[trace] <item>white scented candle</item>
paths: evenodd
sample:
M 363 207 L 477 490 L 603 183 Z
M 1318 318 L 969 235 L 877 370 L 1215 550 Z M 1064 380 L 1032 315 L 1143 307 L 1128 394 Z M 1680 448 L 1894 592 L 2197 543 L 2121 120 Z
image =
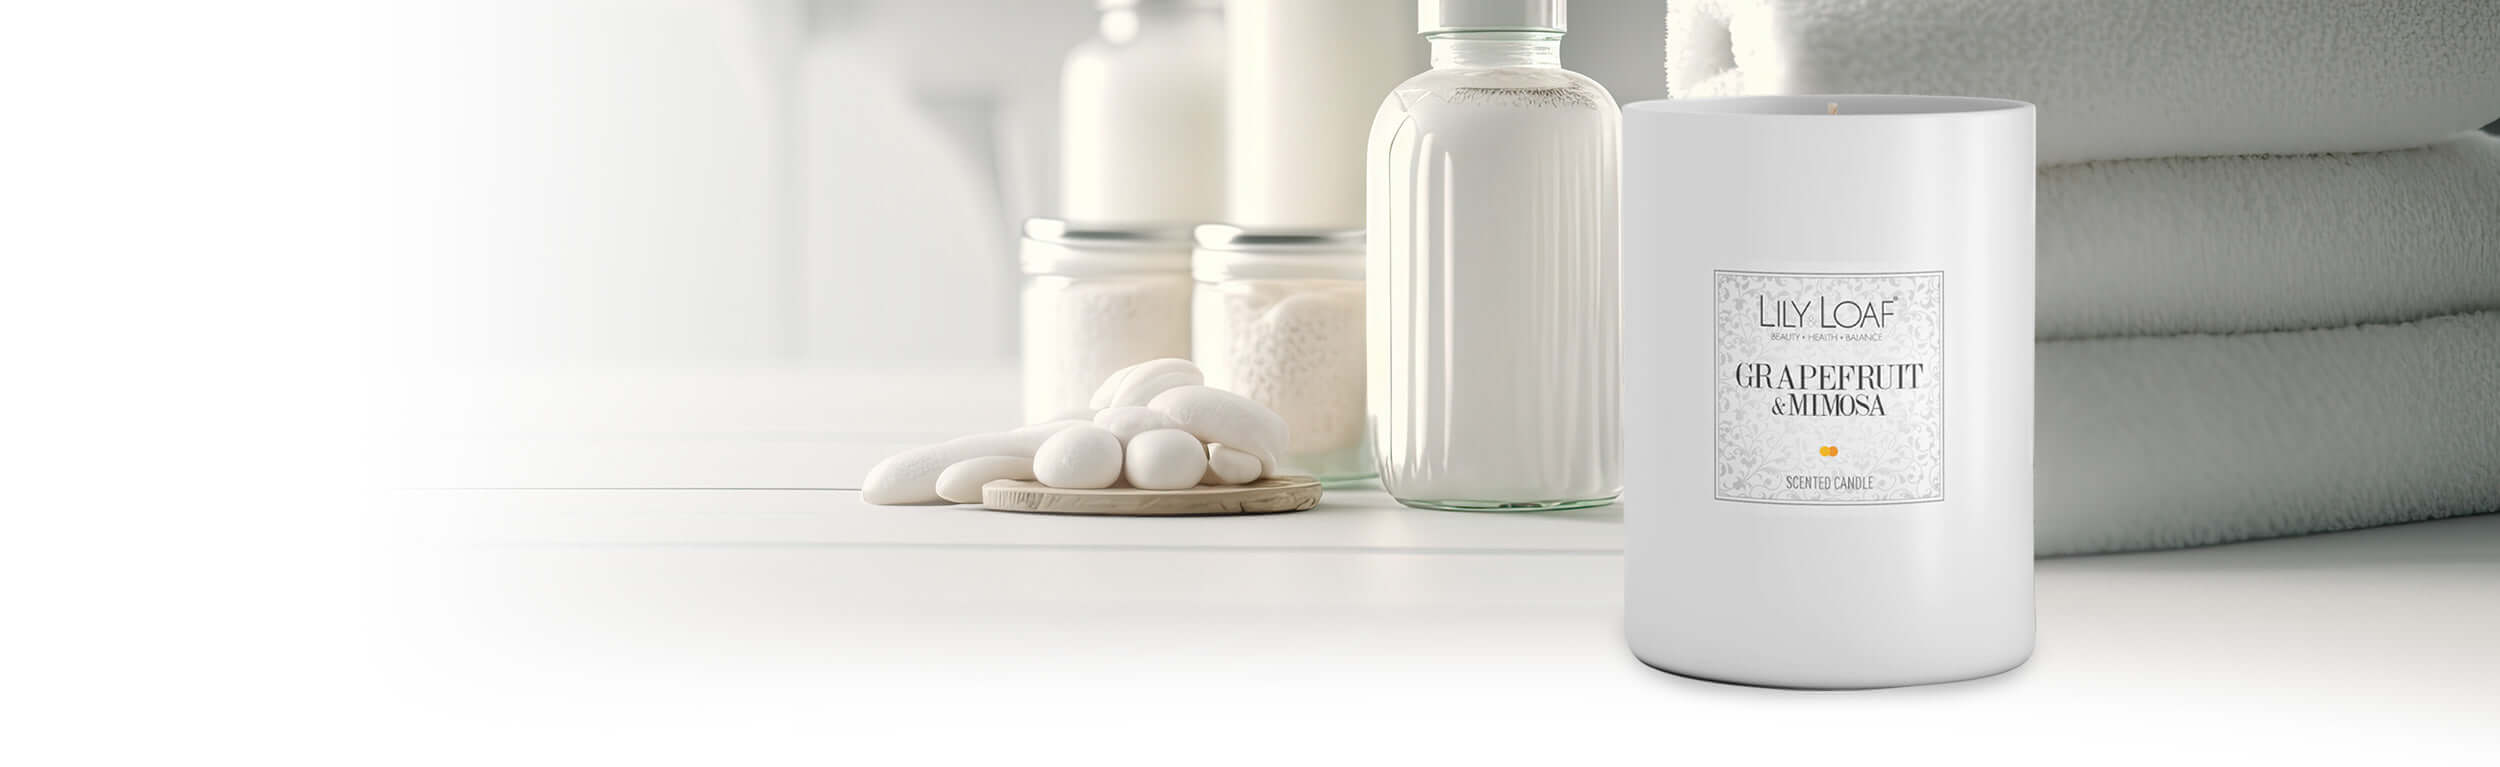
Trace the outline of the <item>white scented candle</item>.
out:
M 1623 157 L 1627 568 L 1626 631 L 1633 652 L 1652 667 L 1701 678 L 1780 687 L 1859 688 L 1952 681 L 2002 672 L 2026 660 L 2033 644 L 2032 559 L 2034 107 L 2010 100 L 1912 96 L 1769 96 L 1640 102 L 1626 108 Z

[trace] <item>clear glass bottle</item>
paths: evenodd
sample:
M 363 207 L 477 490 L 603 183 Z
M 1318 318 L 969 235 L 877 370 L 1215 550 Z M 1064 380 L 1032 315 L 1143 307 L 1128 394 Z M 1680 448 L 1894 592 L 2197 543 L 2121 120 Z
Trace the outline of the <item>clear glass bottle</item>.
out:
M 1251 398 L 1277 411 L 1287 422 L 1289 445 L 1279 460 L 1285 473 L 1311 475 L 1332 486 L 1368 479 L 1375 475 L 1366 432 L 1365 405 L 1363 231 L 1248 229 L 1227 225 L 1198 226 L 1192 268 L 1196 283 L 1192 325 L 1194 359 L 1206 375 L 1206 384 Z
M 1559 66 L 1564 0 L 1422 0 L 1420 26 L 1430 45 L 1433 69 L 1394 88 L 1376 115 L 1368 149 L 1368 405 L 1382 486 L 1406 506 L 1456 510 L 1541 510 L 1603 505 L 1620 494 L 1618 208 L 1620 112 L 1602 85 Z

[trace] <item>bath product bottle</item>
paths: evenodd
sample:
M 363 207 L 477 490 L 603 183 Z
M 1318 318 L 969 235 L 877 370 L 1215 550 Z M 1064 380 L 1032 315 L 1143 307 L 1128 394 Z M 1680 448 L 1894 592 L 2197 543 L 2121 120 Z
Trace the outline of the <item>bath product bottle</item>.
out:
M 1619 110 L 1600 84 L 1558 66 L 1565 20 L 1562 0 L 1422 0 L 1418 23 L 1431 48 L 1432 69 L 1395 87 L 1377 110 L 1368 148 L 1367 397 L 1382 485 L 1408 506 L 1459 510 L 1570 509 L 1607 503 L 1620 491 L 1617 246 Z
M 1381 95 L 1425 65 L 1424 44 L 1413 36 L 1416 18 L 1413 0 L 1230 0 L 1225 19 L 1230 41 L 1227 221 L 1244 227 L 1328 230 L 1360 229 L 1363 225 L 1364 141 Z
M 1223 218 L 1224 170 L 1225 35 L 1219 0 L 1100 0 L 1100 37 L 1081 44 L 1068 55 L 1062 72 L 1061 207 L 1066 219 L 1091 225 L 1195 224 Z

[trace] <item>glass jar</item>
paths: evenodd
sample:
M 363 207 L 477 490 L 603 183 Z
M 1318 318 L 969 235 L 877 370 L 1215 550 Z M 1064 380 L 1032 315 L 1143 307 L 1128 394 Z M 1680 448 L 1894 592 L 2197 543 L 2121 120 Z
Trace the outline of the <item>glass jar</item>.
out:
M 1313 475 L 1324 483 L 1343 484 L 1377 476 L 1369 450 L 1365 404 L 1365 342 L 1362 231 L 1255 230 L 1225 225 L 1206 225 L 1198 227 L 1191 269 L 1196 283 L 1193 311 L 1194 358 L 1211 386 L 1246 396 L 1275 410 L 1288 423 L 1288 449 L 1278 460 L 1285 473 Z
M 1024 276 L 1022 295 L 1023 410 L 1027 422 L 1040 422 L 1087 407 L 1094 391 L 1111 373 L 1134 364 L 1158 358 L 1188 358 L 1190 351 L 1190 250 L 1186 230 L 1143 228 L 1083 228 L 1058 219 L 1037 218 L 1026 221 L 1019 259 Z
M 1431 49 L 1432 69 L 1399 85 L 1377 111 L 1368 149 L 1369 404 L 1383 488 L 1401 503 L 1425 509 L 1532 510 L 1601 506 L 1620 494 L 1618 172 L 1619 110 L 1603 86 L 1561 67 L 1562 1 L 1422 0 L 1420 25 Z

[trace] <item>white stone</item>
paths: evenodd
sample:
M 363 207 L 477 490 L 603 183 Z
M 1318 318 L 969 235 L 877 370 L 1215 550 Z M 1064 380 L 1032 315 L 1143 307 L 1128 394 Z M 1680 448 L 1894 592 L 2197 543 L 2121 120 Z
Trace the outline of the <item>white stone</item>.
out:
M 1071 489 L 1096 489 L 1108 487 L 1121 477 L 1123 446 L 1111 432 L 1094 425 L 1076 425 L 1051 434 L 1034 453 L 1033 473 L 1038 481 L 1051 487 Z
M 935 484 L 937 494 L 945 500 L 957 503 L 981 503 L 982 489 L 989 482 L 1002 479 L 1025 480 L 1034 479 L 1032 458 L 1012 456 L 984 456 L 955 463 L 940 473 Z
M 1258 479 L 1262 471 L 1262 464 L 1257 456 L 1245 451 L 1220 444 L 1208 444 L 1207 470 L 1200 480 L 1201 484 L 1212 485 L 1233 485 L 1244 484 Z
M 1287 425 L 1281 416 L 1261 404 L 1242 396 L 1200 385 L 1171 388 L 1156 396 L 1148 406 L 1164 414 L 1202 442 L 1219 443 L 1253 454 L 1261 460 L 1261 476 L 1273 476 L 1276 471 L 1276 458 L 1287 444 Z
M 988 456 L 1033 457 L 1043 443 L 1057 432 L 1078 424 L 1047 429 L 1033 428 L 1011 432 L 971 435 L 906 451 L 881 461 L 863 478 L 861 486 L 862 500 L 868 503 L 886 505 L 929 503 L 941 500 L 936 490 L 937 477 L 948 467 L 965 460 Z
M 1106 407 L 1093 417 L 1092 423 L 1111 432 L 1125 445 L 1138 434 L 1158 429 L 1176 429 L 1179 425 L 1160 412 L 1142 406 Z
M 1194 487 L 1208 471 L 1208 456 L 1202 443 L 1186 432 L 1176 429 L 1157 429 L 1141 433 L 1130 439 L 1126 447 L 1124 474 L 1131 486 L 1146 490 L 1176 490 Z
M 1202 385 L 1205 379 L 1201 370 L 1192 361 L 1176 358 L 1161 358 L 1133 365 L 1115 372 L 1097 389 L 1090 403 L 1093 407 L 1102 408 L 1146 405 L 1162 392 L 1176 387 Z

